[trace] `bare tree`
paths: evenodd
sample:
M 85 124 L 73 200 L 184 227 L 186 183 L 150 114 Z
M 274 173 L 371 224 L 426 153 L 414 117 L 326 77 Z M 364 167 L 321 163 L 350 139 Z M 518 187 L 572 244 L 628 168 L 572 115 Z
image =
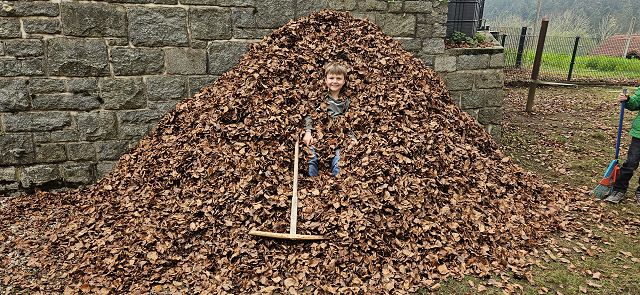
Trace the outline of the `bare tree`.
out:
M 617 20 L 613 15 L 609 14 L 603 16 L 600 22 L 596 32 L 597 36 L 600 40 L 604 40 L 616 33 L 619 29 L 619 26 Z
M 580 12 L 576 12 L 575 10 L 567 10 L 562 13 L 551 16 L 549 25 L 548 34 L 555 36 L 565 36 L 569 37 L 582 36 L 587 36 L 589 29 L 589 20 L 587 16 Z

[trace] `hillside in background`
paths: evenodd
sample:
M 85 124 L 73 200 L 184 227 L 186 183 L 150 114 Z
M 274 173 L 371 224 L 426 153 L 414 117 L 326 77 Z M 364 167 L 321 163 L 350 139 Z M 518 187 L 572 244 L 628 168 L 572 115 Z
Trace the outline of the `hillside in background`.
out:
M 541 16 L 550 16 L 550 26 L 553 32 L 560 33 L 564 32 L 568 34 L 589 35 L 598 37 L 627 32 L 634 16 L 640 17 L 640 5 L 637 0 L 563 0 L 559 1 L 541 0 Z M 488 25 L 495 27 L 505 26 L 516 27 L 525 25 L 532 26 L 536 18 L 536 0 L 486 0 L 484 15 Z M 640 21 L 636 19 L 634 32 L 640 31 Z

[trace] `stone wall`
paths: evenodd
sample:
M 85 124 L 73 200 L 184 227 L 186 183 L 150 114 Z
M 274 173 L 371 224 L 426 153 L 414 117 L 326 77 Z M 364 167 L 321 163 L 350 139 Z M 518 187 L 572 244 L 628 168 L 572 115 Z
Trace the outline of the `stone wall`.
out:
M 370 19 L 431 66 L 445 53 L 444 40 L 446 30 L 447 8 L 446 1 L 436 0 L 409 1 L 367 0 L 129 0 L 75 1 L 60 0 L 42 1 L 24 0 L 20 1 L 3 1 L 0 13 L 0 191 L 31 191 L 35 188 L 49 189 L 91 183 L 111 169 L 120 155 L 132 147 L 167 112 L 179 101 L 192 95 L 233 66 L 251 43 L 260 39 L 288 21 L 325 8 L 349 11 L 355 16 Z M 445 72 L 450 71 L 451 56 L 447 55 L 442 66 Z M 477 118 L 484 119 L 487 115 L 478 109 Z M 460 65 L 469 62 L 463 56 L 459 58 Z M 455 95 L 472 95 L 462 90 Z M 481 93 L 483 88 L 474 86 L 474 91 Z
M 501 124 L 503 116 L 504 84 L 504 53 L 503 47 L 497 45 L 491 48 L 465 48 L 447 49 L 444 54 L 436 57 L 434 67 L 437 72 L 443 77 L 453 100 L 464 110 L 478 120 L 493 137 L 498 142 L 501 137 Z

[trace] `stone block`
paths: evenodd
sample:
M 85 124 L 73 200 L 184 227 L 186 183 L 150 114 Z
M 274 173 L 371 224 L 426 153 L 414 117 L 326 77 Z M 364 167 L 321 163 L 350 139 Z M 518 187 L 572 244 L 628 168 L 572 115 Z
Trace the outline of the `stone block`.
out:
M 4 43 L 0 42 L 0 56 L 1 56 L 5 55 L 4 48 Z
M 435 61 L 436 55 L 423 54 L 422 52 L 419 52 L 415 55 L 419 58 L 420 58 L 427 67 L 433 68 Z
M 490 60 L 490 68 L 498 68 L 503 69 L 505 64 L 505 60 L 504 53 L 497 53 L 499 54 L 495 54 L 491 55 Z
M 163 112 L 156 110 L 145 109 L 143 110 L 117 111 L 117 115 L 118 121 L 118 125 L 132 125 L 148 123 L 154 123 L 164 116 Z
M 0 76 L 12 77 L 15 76 L 40 76 L 44 74 L 43 59 L 41 58 L 31 58 L 17 59 L 13 57 L 9 57 L 5 58 L 0 58 Z
M 431 1 L 404 1 L 404 12 L 409 13 L 431 13 L 433 10 L 433 5 Z
M 504 84 L 504 73 L 502 69 L 488 69 L 490 70 L 485 70 L 477 72 L 476 83 L 476 87 L 485 89 L 488 88 L 502 88 Z
M 161 48 L 130 48 L 116 47 L 111 50 L 111 57 L 114 75 L 121 76 L 147 75 L 152 74 L 161 74 L 164 69 L 164 54 Z
M 217 0 L 216 5 L 221 6 L 225 6 L 244 7 L 254 7 L 259 0 Z
M 169 74 L 193 75 L 206 74 L 207 68 L 207 51 L 204 49 L 178 48 L 169 48 L 165 49 L 166 63 L 166 72 Z
M 13 132 L 46 131 L 60 130 L 68 126 L 72 123 L 71 116 L 65 112 L 24 112 L 20 113 L 7 113 L 4 117 L 5 130 L 8 132 Z
M 25 18 L 22 20 L 24 31 L 28 34 L 57 34 L 61 32 L 61 26 L 59 18 Z
M 416 34 L 416 18 L 414 15 L 402 14 L 378 14 L 375 18 L 375 22 L 381 27 L 384 33 L 390 36 L 395 37 L 414 37 Z
M 96 155 L 96 151 L 94 145 L 88 142 L 82 142 L 78 143 L 70 143 L 66 144 L 66 148 L 68 160 L 73 161 L 90 161 L 95 160 Z
M 35 149 L 35 157 L 36 162 L 41 163 L 50 163 L 61 162 L 66 161 L 66 155 L 65 148 L 64 144 L 54 143 L 52 144 L 45 144 L 37 145 Z
M 104 109 L 137 109 L 146 107 L 146 102 L 144 84 L 141 78 L 106 78 L 99 81 L 99 85 L 101 96 L 104 102 Z
M 190 96 L 192 96 L 199 92 L 205 87 L 210 85 L 217 80 L 218 76 L 197 76 L 193 77 L 189 77 L 189 82 Z
M 57 93 L 55 94 L 38 94 L 32 95 L 32 109 L 37 110 L 64 110 L 83 111 L 87 111 L 100 108 L 101 103 L 97 94 L 83 93 L 78 93 L 74 94 L 70 93 Z
M 474 84 L 475 78 L 475 74 L 472 72 L 454 72 L 450 73 L 441 73 L 442 77 L 445 81 L 446 86 L 450 90 L 467 90 L 472 89 Z
M 400 42 L 405 50 L 412 52 L 418 52 L 421 50 L 422 46 L 422 40 L 414 38 L 396 37 L 394 39 Z
M 95 169 L 93 164 L 87 163 L 71 163 L 67 164 L 64 164 L 60 167 L 63 180 L 68 183 L 87 184 L 91 183 L 94 179 L 94 173 Z
M 232 24 L 232 17 L 231 10 L 227 8 L 213 7 L 208 8 L 189 8 L 189 20 L 191 32 L 191 37 L 195 39 L 206 40 L 212 40 L 231 39 L 233 35 Z
M 449 91 L 450 99 L 457 105 L 455 106 L 461 107 L 461 98 L 463 94 L 467 92 L 468 91 Z
M 117 137 L 116 120 L 114 112 L 108 111 L 93 111 L 89 112 L 79 113 L 77 117 L 79 135 L 80 141 L 89 141 L 115 139 Z
M 67 80 L 68 91 L 72 93 L 86 93 L 97 92 L 98 88 L 97 78 L 73 78 Z
M 231 15 L 233 27 L 242 28 L 253 28 L 257 26 L 256 21 L 254 8 L 239 8 L 235 7 L 231 9 Z
M 106 2 L 118 3 L 135 4 L 156 4 L 169 5 L 173 5 L 178 4 L 178 0 L 106 0 Z M 182 4 L 187 4 L 184 2 L 188 0 L 181 0 Z
M 36 94 L 55 93 L 66 92 L 65 80 L 60 79 L 42 78 L 30 78 L 28 89 L 30 94 Z
M 433 38 L 433 25 L 431 24 L 427 24 L 417 23 L 416 26 L 416 38 L 423 39 L 428 39 Z
M 21 36 L 20 22 L 18 18 L 6 18 L 2 17 L 4 18 L 0 18 L 0 38 L 6 39 L 9 38 L 20 38 Z
M 104 40 L 90 39 L 56 38 L 47 40 L 47 55 L 48 59 L 49 75 L 56 76 L 69 76 L 73 77 L 92 76 L 106 76 L 110 74 L 108 63 L 107 47 Z
M 470 90 L 462 93 L 460 107 L 463 109 L 475 109 L 482 108 L 486 106 L 487 92 L 480 90 Z
M 42 143 L 51 142 L 51 132 L 33 132 L 32 134 L 34 143 Z
M 29 95 L 27 89 L 27 79 L 9 78 L 2 78 L 0 81 L 0 112 L 11 112 L 29 110 L 30 104 Z
M 394 13 L 398 13 L 403 12 L 403 5 L 405 1 L 392 1 L 388 3 L 388 5 L 387 12 Z
M 234 28 L 233 33 L 235 39 L 261 39 L 266 36 L 272 33 L 273 31 L 272 29 L 268 29 L 246 28 Z
M 479 110 L 480 109 L 464 109 L 464 112 L 468 114 L 470 116 L 475 120 L 477 121 Z
M 107 0 L 106 2 L 118 3 L 137 4 L 156 4 L 169 5 L 173 5 L 178 4 L 178 0 Z M 182 4 L 186 4 L 185 2 L 189 0 L 181 0 Z
M 137 140 L 143 137 L 152 128 L 153 124 L 137 124 L 133 125 L 119 125 L 118 136 L 119 139 Z
M 328 0 L 309 0 L 305 1 L 299 1 L 297 2 L 296 11 L 297 12 L 296 17 L 300 17 L 305 16 L 320 10 L 325 9 L 329 6 L 328 2 L 330 1 Z
M 40 76 L 44 75 L 44 58 L 27 58 L 25 59 L 21 59 L 20 62 L 21 64 L 20 75 L 29 76 Z
M 96 142 L 95 144 L 97 152 L 97 159 L 101 161 L 106 160 L 116 160 L 123 154 L 128 151 L 129 147 L 129 141 L 125 140 L 116 140 L 112 141 L 106 141 Z
M 42 40 L 34 39 L 18 39 L 14 40 L 8 40 L 4 41 L 4 46 L 5 54 L 8 55 L 17 57 L 40 56 L 44 55 L 44 44 Z
M 435 62 L 434 67 L 435 71 L 440 72 L 452 72 L 456 71 L 456 66 L 457 58 L 456 56 L 440 55 L 435 58 Z
M 502 108 L 483 108 L 479 110 L 478 118 L 478 122 L 484 125 L 485 124 L 495 124 L 500 125 L 502 121 L 504 113 Z
M 13 182 L 17 181 L 16 168 L 14 167 L 0 167 L 0 183 Z
M 423 45 L 421 53 L 423 55 L 436 55 L 444 53 L 445 49 L 445 47 L 444 40 L 439 38 L 430 38 L 432 39 L 427 39 L 423 41 Z
M 295 17 L 295 0 L 264 0 L 262 1 L 257 1 L 256 6 L 256 18 L 258 26 L 262 28 L 277 28 L 287 23 L 287 22 Z
M 328 5 L 330 9 L 336 10 L 351 11 L 356 9 L 357 4 L 357 0 L 328 0 Z
M 149 105 L 149 109 L 154 110 L 160 111 L 161 113 L 166 114 L 171 111 L 175 109 L 177 104 L 180 102 L 176 100 L 171 100 L 173 101 L 158 101 L 150 102 Z
M 505 94 L 503 89 L 501 88 L 495 88 L 493 89 L 481 89 L 481 91 L 485 91 L 486 93 L 487 100 L 486 101 L 486 106 L 489 107 L 502 107 L 504 104 L 504 98 Z
M 237 64 L 241 57 L 247 50 L 249 42 L 240 41 L 215 41 L 209 43 L 208 52 L 209 70 L 209 74 L 217 75 L 221 75 Z
M 0 136 L 0 165 L 4 166 L 20 164 L 32 164 L 35 158 L 34 143 L 31 134 L 4 134 Z
M 79 140 L 79 136 L 76 125 L 73 125 L 69 128 L 68 128 L 61 130 L 51 132 L 50 135 L 51 142 L 68 142 L 77 141 Z
M 383 11 L 387 10 L 387 1 L 385 0 L 360 0 L 362 1 L 358 1 L 358 9 L 361 11 Z
M 47 183 L 59 181 L 61 180 L 60 177 L 59 169 L 57 165 L 36 165 L 22 168 L 21 177 L 21 181 L 22 187 L 31 188 L 37 186 L 46 185 Z
M 207 5 L 211 6 L 218 5 L 218 0 L 181 0 L 181 4 L 186 5 Z
M 98 179 L 111 172 L 117 163 L 116 161 L 102 161 L 96 164 L 96 179 Z
M 0 9 L 0 17 L 7 17 L 16 16 L 20 17 L 31 16 L 59 16 L 59 9 L 58 4 L 50 1 L 16 1 L 14 2 L 3 2 L 3 9 Z
M 148 101 L 169 100 L 181 100 L 187 96 L 187 78 L 180 76 L 150 76 L 145 78 Z
M 61 17 L 65 35 L 84 37 L 106 37 L 110 36 L 121 37 L 127 36 L 127 18 L 125 6 L 105 3 L 61 2 Z
M 127 46 L 129 45 L 129 41 L 128 38 L 106 38 L 108 46 Z
M 187 11 L 179 7 L 132 7 L 128 9 L 129 27 L 129 37 L 132 44 L 136 46 L 147 46 L 151 47 L 172 46 L 188 46 L 187 19 Z
M 440 38 L 444 39 L 446 36 L 446 25 L 442 24 L 433 24 L 432 27 L 432 33 L 431 37 L 434 38 Z
M 459 70 L 466 70 L 485 69 L 489 67 L 490 56 L 487 54 L 482 54 L 478 55 L 458 55 L 457 68 Z

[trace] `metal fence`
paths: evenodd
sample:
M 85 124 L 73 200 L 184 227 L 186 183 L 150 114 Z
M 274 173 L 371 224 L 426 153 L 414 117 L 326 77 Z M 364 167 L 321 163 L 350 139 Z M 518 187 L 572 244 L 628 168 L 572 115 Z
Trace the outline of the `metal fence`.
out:
M 540 79 L 548 81 L 565 81 L 586 82 L 595 81 L 619 83 L 637 82 L 640 78 L 640 35 L 616 35 L 603 40 L 599 38 L 547 36 L 545 44 L 540 73 Z M 498 40 L 505 49 L 505 66 L 515 79 L 527 79 L 532 69 L 538 37 L 537 35 L 527 35 L 524 29 L 520 29 L 520 33 L 511 29 L 499 31 Z

